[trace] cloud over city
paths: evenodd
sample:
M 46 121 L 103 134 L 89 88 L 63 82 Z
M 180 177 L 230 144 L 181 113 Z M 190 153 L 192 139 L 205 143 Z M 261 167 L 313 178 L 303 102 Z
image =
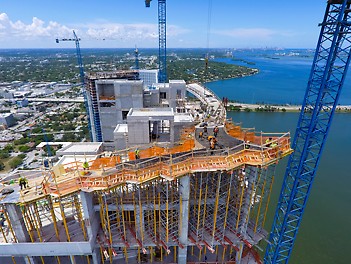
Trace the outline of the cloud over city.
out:
M 19 20 L 14 22 L 6 13 L 0 13 L 0 30 L 1 42 L 11 41 L 15 40 L 38 41 L 42 40 L 44 41 L 51 40 L 55 38 L 71 38 L 73 28 L 82 40 L 119 40 L 125 43 L 132 43 L 129 47 L 134 45 L 134 43 L 144 43 L 142 44 L 155 43 L 158 37 L 158 29 L 157 24 L 138 23 L 130 24 L 114 23 L 103 21 L 98 21 L 94 23 L 71 25 L 64 25 L 54 21 L 50 21 L 46 22 L 37 17 L 33 17 L 31 23 L 25 23 Z M 189 30 L 173 25 L 167 25 L 167 38 L 175 38 L 180 35 L 189 32 Z M 45 41 L 42 46 L 45 47 Z

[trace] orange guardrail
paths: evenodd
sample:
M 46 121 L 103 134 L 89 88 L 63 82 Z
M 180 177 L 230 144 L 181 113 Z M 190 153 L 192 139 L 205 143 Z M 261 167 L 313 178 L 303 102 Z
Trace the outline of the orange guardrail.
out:
M 276 140 L 277 145 L 270 147 L 243 143 L 232 148 L 216 150 L 203 150 L 187 152 L 180 156 L 173 157 L 172 154 L 149 158 L 150 159 L 125 162 L 120 162 L 119 157 L 114 156 L 110 157 L 105 157 L 94 160 L 88 170 L 81 169 L 71 170 L 72 164 L 68 166 L 67 174 L 54 177 L 54 180 L 43 182 L 43 188 L 47 194 L 63 195 L 77 191 L 82 188 L 87 188 L 104 189 L 114 187 L 128 182 L 135 183 L 142 183 L 159 177 L 163 177 L 172 180 L 178 177 L 192 173 L 203 171 L 232 170 L 244 165 L 261 166 L 266 166 L 291 153 L 290 142 L 290 137 L 284 136 Z M 104 166 L 99 165 L 104 164 Z

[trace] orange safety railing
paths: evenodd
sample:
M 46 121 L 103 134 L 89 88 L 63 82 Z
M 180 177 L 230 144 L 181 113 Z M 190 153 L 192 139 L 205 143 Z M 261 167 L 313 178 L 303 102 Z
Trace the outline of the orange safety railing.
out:
M 290 134 L 287 133 L 274 140 L 277 145 L 269 146 L 244 143 L 232 148 L 213 150 L 202 150 L 183 152 L 183 155 L 173 157 L 172 152 L 168 151 L 166 155 L 155 156 L 148 159 L 129 162 L 120 162 L 119 156 L 106 157 L 102 157 L 92 161 L 88 170 L 85 170 L 81 167 L 75 170 L 71 170 L 73 164 L 69 164 L 65 171 L 68 171 L 67 175 L 43 182 L 46 193 L 51 193 L 61 195 L 76 191 L 82 188 L 94 188 L 103 189 L 112 187 L 129 182 L 134 183 L 142 183 L 160 177 L 165 177 L 171 180 L 184 175 L 201 171 L 233 170 L 244 165 L 261 166 L 266 166 L 291 153 L 290 142 Z

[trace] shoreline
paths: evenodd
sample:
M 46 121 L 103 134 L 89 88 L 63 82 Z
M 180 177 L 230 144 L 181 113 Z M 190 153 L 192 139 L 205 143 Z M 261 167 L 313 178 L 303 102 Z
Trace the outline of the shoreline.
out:
M 297 105 L 267 104 L 258 104 L 238 103 L 228 102 L 227 111 L 230 112 L 242 112 L 240 111 L 249 112 L 300 112 L 301 110 L 301 105 Z M 351 113 L 351 105 L 338 105 L 336 108 L 335 113 Z

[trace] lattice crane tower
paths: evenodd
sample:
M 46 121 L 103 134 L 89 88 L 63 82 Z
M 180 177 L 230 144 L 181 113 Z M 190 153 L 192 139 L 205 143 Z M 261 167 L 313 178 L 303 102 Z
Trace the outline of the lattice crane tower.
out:
M 350 62 L 351 34 L 350 0 L 329 0 L 321 26 L 321 30 L 312 67 L 292 147 L 295 151 L 289 159 L 281 192 L 268 245 L 265 256 L 265 263 L 288 263 L 311 189 L 327 137 Z

